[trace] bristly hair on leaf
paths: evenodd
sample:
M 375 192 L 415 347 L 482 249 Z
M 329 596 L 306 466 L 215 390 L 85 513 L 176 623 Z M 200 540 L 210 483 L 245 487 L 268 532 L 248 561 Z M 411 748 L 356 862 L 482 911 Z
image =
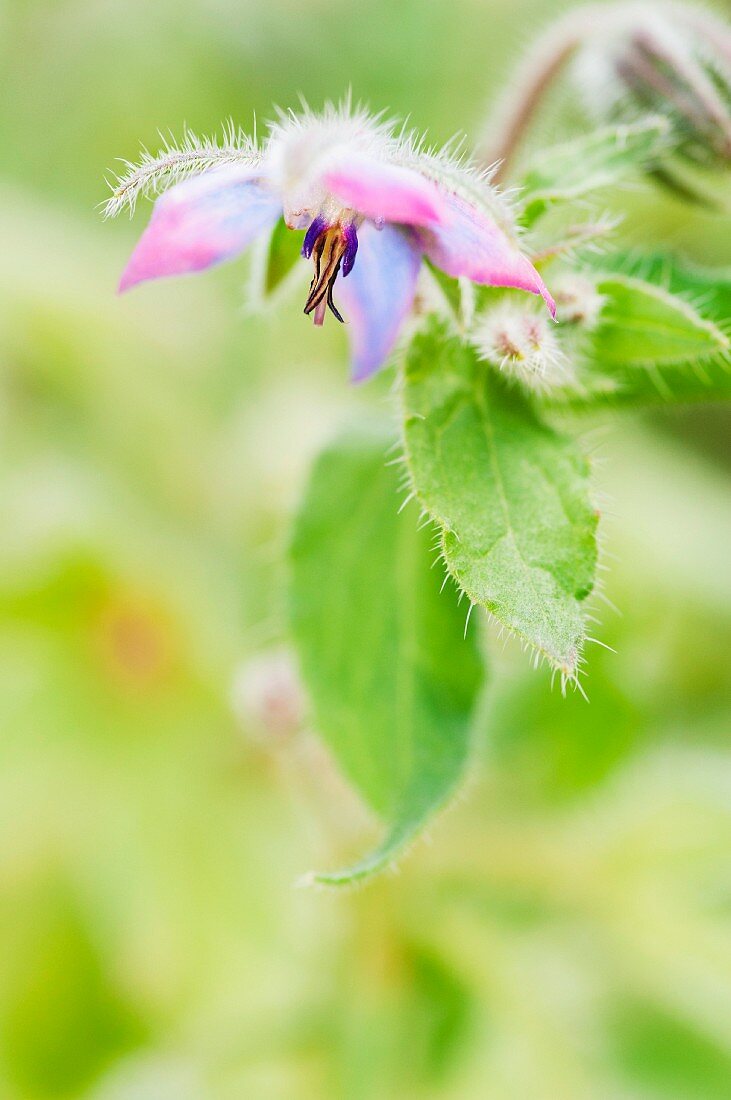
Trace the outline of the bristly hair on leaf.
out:
M 143 195 L 155 195 L 185 177 L 227 164 L 236 163 L 258 164 L 262 157 L 255 138 L 251 138 L 230 120 L 225 126 L 220 137 L 199 137 L 189 129 L 185 130 L 182 142 L 176 145 L 172 139 L 161 135 L 162 147 L 155 155 L 143 148 L 138 162 L 123 161 L 126 170 L 119 174 L 111 185 L 113 193 L 104 206 L 104 217 L 114 217 L 125 207 L 133 214 L 138 198 Z

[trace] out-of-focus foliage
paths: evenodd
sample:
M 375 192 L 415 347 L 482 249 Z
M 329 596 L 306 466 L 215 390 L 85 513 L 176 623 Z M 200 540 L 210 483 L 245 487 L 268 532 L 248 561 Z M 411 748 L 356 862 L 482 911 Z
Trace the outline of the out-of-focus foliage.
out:
M 310 734 L 270 744 L 248 737 L 229 701 L 239 663 L 283 636 L 284 542 L 289 512 L 314 450 L 357 402 L 386 401 L 388 377 L 356 396 L 346 384 L 343 334 L 332 324 L 315 333 L 301 316 L 299 296 L 278 295 L 270 313 L 254 319 L 243 310 L 246 263 L 119 300 L 113 290 L 136 227 L 100 223 L 101 172 L 162 128 L 212 130 L 230 113 L 244 123 L 302 92 L 315 103 L 345 90 L 434 126 L 435 139 L 478 127 L 482 100 L 505 72 L 527 24 L 550 13 L 538 3 L 370 3 L 198 0 L 193 3 L 17 0 L 0 9 L 2 194 L 0 230 L 0 1096 L 9 1100 L 179 1100 L 312 1097 L 387 1098 L 726 1097 L 731 1079 L 731 762 L 729 755 L 731 600 L 727 431 L 704 409 L 658 422 L 617 423 L 602 432 L 597 479 L 607 496 L 605 593 L 624 613 L 617 617 L 597 598 L 603 637 L 618 653 L 588 647 L 590 703 L 548 691 L 549 674 L 531 672 L 519 650 L 488 639 L 495 685 L 478 728 L 481 760 L 465 801 L 445 816 L 431 846 L 420 844 L 399 876 L 338 896 L 291 890 L 303 867 L 341 865 L 378 834 Z M 621 195 L 628 247 L 651 237 L 705 263 L 726 262 L 726 224 L 650 191 Z
M 669 145 L 669 123 L 661 116 L 650 116 L 630 125 L 604 127 L 537 153 L 521 182 L 522 221 L 528 225 L 550 206 L 581 198 L 597 190 L 621 183 L 641 166 L 662 155 Z
M 378 849 L 347 870 L 310 876 L 318 883 L 351 884 L 388 866 L 446 801 L 465 772 L 471 744 L 471 728 L 484 673 L 474 630 L 469 631 L 455 591 L 434 567 L 433 534 L 418 521 L 416 505 L 408 509 L 399 463 L 387 462 L 385 452 L 395 444 L 380 420 L 351 425 L 318 456 L 297 516 L 292 545 L 291 615 L 303 676 L 310 688 L 315 726 L 351 783 L 386 824 L 387 832 Z

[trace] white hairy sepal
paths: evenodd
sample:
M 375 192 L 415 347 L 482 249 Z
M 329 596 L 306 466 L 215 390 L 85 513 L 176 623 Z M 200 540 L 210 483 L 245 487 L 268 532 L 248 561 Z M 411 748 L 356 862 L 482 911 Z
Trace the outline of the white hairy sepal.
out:
M 462 142 L 456 139 L 440 147 L 430 146 L 425 136 L 381 115 L 375 115 L 346 101 L 339 105 L 327 104 L 319 115 L 305 106 L 300 112 L 282 112 L 271 126 L 264 153 L 269 181 L 283 196 L 286 221 L 293 227 L 303 227 L 307 214 L 323 212 L 334 220 L 340 211 L 329 209 L 330 199 L 318 180 L 330 161 L 363 155 L 412 170 L 435 183 L 444 193 L 457 195 L 483 212 L 511 237 L 517 237 L 516 219 L 509 198 L 490 183 L 495 168 L 481 168 L 470 161 L 461 148 Z
M 433 182 L 445 193 L 457 195 L 491 219 L 511 238 L 517 238 L 516 220 L 509 199 L 491 184 L 492 169 L 479 169 L 462 153 L 460 141 L 453 141 L 440 148 L 429 146 L 424 136 L 400 126 L 395 120 L 371 113 L 347 99 L 340 105 L 328 104 L 318 114 L 304 104 L 300 112 L 282 111 L 271 124 L 262 147 L 230 123 L 220 138 L 200 138 L 188 131 L 179 147 L 167 139 L 156 155 L 144 150 L 138 162 L 124 162 L 127 169 L 112 182 L 112 194 L 104 210 L 108 217 L 127 207 L 132 211 L 140 195 L 156 195 L 186 177 L 230 163 L 246 163 L 257 169 L 272 190 L 281 196 L 286 220 L 290 228 L 305 228 L 317 214 L 333 222 L 350 215 L 326 190 L 320 180 L 329 163 L 338 160 L 347 162 L 348 156 L 365 156 L 413 170 Z
M 155 196 L 187 177 L 230 164 L 246 164 L 255 168 L 261 165 L 262 155 L 254 140 L 231 122 L 223 129 L 221 137 L 199 137 L 187 129 L 182 142 L 178 145 L 164 137 L 161 149 L 154 154 L 144 148 L 137 162 L 122 160 L 125 168 L 110 184 L 113 193 L 104 206 L 105 217 L 115 216 L 126 208 L 133 214 L 138 197 Z
M 328 194 L 321 182 L 322 175 L 329 163 L 353 155 L 366 155 L 385 160 L 389 160 L 393 147 L 393 123 L 371 114 L 360 106 L 352 107 L 349 99 L 338 105 L 328 103 L 319 114 L 304 105 L 300 112 L 282 110 L 270 125 L 264 153 L 267 174 L 273 188 L 282 196 L 285 220 L 291 228 L 304 228 L 317 213 L 334 222 L 347 213 Z
M 480 166 L 467 155 L 463 147 L 463 139 L 456 138 L 439 147 L 429 145 L 426 136 L 415 131 L 401 130 L 394 159 L 402 165 L 414 169 L 437 184 L 443 192 L 455 194 L 469 204 L 478 208 L 492 220 L 509 236 L 515 239 L 520 232 L 510 194 L 500 190 L 492 182 L 498 165 Z

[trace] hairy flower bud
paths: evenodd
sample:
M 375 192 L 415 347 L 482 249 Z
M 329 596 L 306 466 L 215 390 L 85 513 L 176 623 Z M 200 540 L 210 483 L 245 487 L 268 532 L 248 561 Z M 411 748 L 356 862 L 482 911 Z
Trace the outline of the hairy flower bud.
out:
M 586 34 L 572 68 L 584 104 L 599 121 L 620 121 L 655 112 L 671 119 L 677 153 L 694 164 L 725 166 L 731 163 L 731 27 L 701 9 L 679 4 L 658 2 L 608 5 L 597 18 L 592 33 Z
M 561 320 L 564 324 L 578 325 L 590 329 L 598 319 L 604 300 L 597 291 L 594 282 L 587 276 L 575 273 L 567 273 L 557 281 L 555 296 Z
M 650 114 L 669 119 L 675 154 L 672 165 L 649 165 L 648 172 L 688 198 L 701 198 L 692 184 L 677 174 L 679 163 L 724 168 L 731 163 L 731 26 L 721 18 L 698 6 L 666 0 L 628 0 L 618 3 L 592 3 L 569 10 L 541 33 L 526 53 L 515 80 L 506 86 L 486 125 L 481 157 L 484 162 L 500 161 L 494 180 L 504 179 L 531 124 L 558 79 L 570 65 L 580 104 L 596 123 L 605 124 L 630 123 Z
M 285 649 L 275 649 L 255 656 L 241 666 L 235 677 L 232 694 L 232 701 L 234 712 L 250 735 L 259 740 L 268 741 L 272 738 L 281 740 L 296 733 L 302 726 L 305 708 L 304 695 L 292 655 Z
M 505 302 L 482 314 L 473 331 L 472 340 L 481 358 L 496 366 L 506 375 L 531 390 L 541 392 L 567 384 L 571 379 L 570 366 L 560 346 L 554 329 L 539 314 L 522 309 L 511 302 Z

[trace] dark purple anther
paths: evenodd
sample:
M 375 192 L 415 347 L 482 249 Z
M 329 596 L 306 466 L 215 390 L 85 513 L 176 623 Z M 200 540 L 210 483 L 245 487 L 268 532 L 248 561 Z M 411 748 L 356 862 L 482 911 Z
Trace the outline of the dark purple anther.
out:
M 354 225 L 351 224 L 344 227 L 343 233 L 345 238 L 346 244 L 342 260 L 342 275 L 344 279 L 349 274 L 353 267 L 358 249 L 358 241 L 356 229 Z
M 327 223 L 322 217 L 317 216 L 312 221 L 306 233 L 303 244 L 301 254 L 305 258 L 310 259 L 315 243 L 318 238 L 328 227 Z

